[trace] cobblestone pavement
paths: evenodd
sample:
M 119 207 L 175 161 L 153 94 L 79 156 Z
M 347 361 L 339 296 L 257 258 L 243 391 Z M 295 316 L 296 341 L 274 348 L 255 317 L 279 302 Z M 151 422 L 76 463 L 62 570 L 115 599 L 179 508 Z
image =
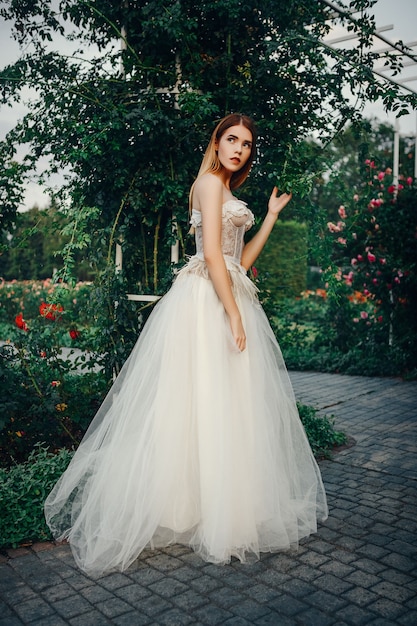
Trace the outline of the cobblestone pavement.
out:
M 0 561 L 0 626 L 11 626 L 24 624 L 89 626 L 110 624 L 136 626 L 152 624 L 162 625 L 215 624 L 234 626 L 275 624 L 280 626 L 295 625 L 417 625 L 417 509 L 416 500 L 417 382 L 294 372 L 291 376 L 298 400 L 321 408 L 322 413 L 337 415 L 336 426 L 357 440 L 355 445 L 340 452 L 331 460 L 320 464 L 329 499 L 330 515 L 317 534 L 302 542 L 298 551 L 263 555 L 260 561 L 252 565 L 233 564 L 224 567 L 204 563 L 187 548 L 178 545 L 166 550 L 145 552 L 129 570 L 93 580 L 76 569 L 68 545 L 39 544 L 30 550 L 11 551 L 11 558 Z

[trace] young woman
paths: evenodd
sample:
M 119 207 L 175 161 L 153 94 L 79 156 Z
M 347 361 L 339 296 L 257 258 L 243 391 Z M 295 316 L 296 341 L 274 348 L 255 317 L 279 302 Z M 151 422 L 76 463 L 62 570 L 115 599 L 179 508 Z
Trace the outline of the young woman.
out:
M 245 246 L 244 235 L 255 220 L 247 205 L 231 193 L 246 180 L 255 154 L 256 131 L 252 119 L 232 113 L 220 121 L 212 136 L 190 196 L 191 223 L 195 231 L 197 253 L 179 273 L 171 289 L 156 306 L 127 361 L 66 470 L 44 503 L 47 522 L 56 538 L 69 540 L 78 567 L 93 574 L 126 569 L 146 547 L 160 547 L 179 542 L 190 546 L 207 561 L 225 565 L 235 556 L 243 562 L 259 557 L 260 552 L 288 549 L 317 529 L 317 518 L 327 518 L 326 496 L 319 471 L 302 426 L 280 349 L 258 300 L 255 286 L 245 273 L 259 255 L 279 215 L 291 197 L 273 188 L 263 226 Z

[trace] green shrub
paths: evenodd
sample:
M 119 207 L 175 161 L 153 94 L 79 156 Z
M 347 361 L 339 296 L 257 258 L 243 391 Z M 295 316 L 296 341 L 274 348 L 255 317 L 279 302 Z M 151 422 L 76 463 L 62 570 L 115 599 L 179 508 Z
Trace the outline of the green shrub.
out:
M 51 454 L 43 444 L 37 444 L 26 462 L 15 466 L 9 469 L 0 468 L 0 548 L 15 547 L 23 543 L 46 540 L 51 538 L 51 534 L 45 522 L 43 511 L 43 504 L 48 494 L 71 460 L 72 454 L 69 450 L 63 449 L 57 454 Z
M 336 431 L 334 427 L 335 416 L 317 416 L 318 409 L 308 405 L 298 404 L 299 414 L 308 438 L 311 447 L 314 454 L 317 458 L 329 458 L 332 450 L 335 446 L 344 445 L 347 441 L 347 436 L 342 432 Z
M 271 292 L 272 296 L 279 300 L 284 298 L 297 296 L 306 289 L 307 275 L 307 228 L 305 224 L 301 224 L 294 221 L 279 221 L 274 228 L 256 264 L 258 275 L 263 282 L 263 287 Z

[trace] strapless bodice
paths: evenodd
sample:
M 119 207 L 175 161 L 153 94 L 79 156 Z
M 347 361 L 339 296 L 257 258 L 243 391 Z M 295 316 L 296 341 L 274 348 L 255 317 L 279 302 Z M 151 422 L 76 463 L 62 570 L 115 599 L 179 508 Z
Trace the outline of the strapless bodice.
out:
M 236 262 L 240 264 L 244 242 L 244 234 L 254 224 L 254 215 L 243 201 L 236 199 L 232 199 L 225 202 L 222 207 L 222 251 L 225 256 L 233 258 Z M 197 256 L 204 257 L 202 229 L 202 216 L 200 211 L 193 209 L 190 222 L 195 229 L 196 247 Z

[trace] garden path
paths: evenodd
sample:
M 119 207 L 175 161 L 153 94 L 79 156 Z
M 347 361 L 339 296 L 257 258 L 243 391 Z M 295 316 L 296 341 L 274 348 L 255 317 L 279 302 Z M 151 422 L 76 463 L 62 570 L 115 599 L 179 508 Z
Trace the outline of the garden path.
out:
M 41 625 L 148 625 L 224 624 L 230 626 L 260 625 L 361 626 L 413 625 L 417 623 L 417 454 L 417 382 L 292 371 L 291 378 L 299 401 L 320 407 L 321 413 L 337 415 L 336 426 L 355 438 L 356 444 L 338 452 L 332 461 L 327 460 L 320 463 L 328 495 L 330 511 L 329 519 L 319 527 L 318 533 L 302 543 L 298 551 L 263 556 L 255 565 L 232 564 L 222 567 L 204 563 L 185 547 L 177 546 L 164 550 L 144 553 L 129 570 L 93 580 L 76 570 L 68 545 L 40 544 L 32 548 L 13 551 L 0 562 L 0 626 Z

